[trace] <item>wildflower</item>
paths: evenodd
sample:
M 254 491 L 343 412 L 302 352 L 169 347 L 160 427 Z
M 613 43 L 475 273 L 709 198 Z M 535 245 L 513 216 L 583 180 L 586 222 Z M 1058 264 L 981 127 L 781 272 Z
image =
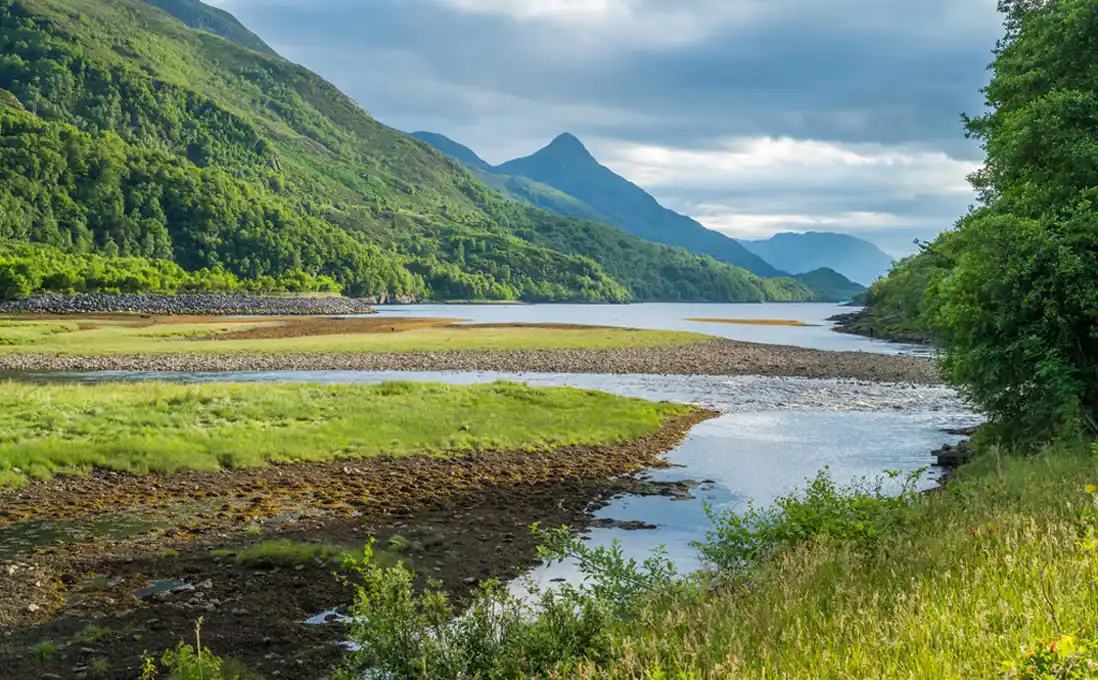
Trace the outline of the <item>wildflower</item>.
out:
M 1062 657 L 1070 656 L 1076 652 L 1078 648 L 1077 642 L 1075 637 L 1071 635 L 1063 635 L 1055 642 L 1055 651 Z
M 1091 484 L 1087 484 L 1085 487 L 1085 492 L 1089 494 L 1093 494 L 1098 493 L 1098 486 Z

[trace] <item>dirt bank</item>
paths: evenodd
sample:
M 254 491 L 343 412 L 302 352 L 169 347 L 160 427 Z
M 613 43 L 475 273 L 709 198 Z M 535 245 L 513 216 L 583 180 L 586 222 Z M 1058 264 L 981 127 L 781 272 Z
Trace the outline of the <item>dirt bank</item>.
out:
M 236 564 L 230 554 L 268 539 L 326 542 L 354 548 L 373 536 L 385 547 L 390 537 L 401 536 L 399 558 L 409 560 L 418 572 L 438 579 L 459 598 L 482 578 L 510 578 L 532 565 L 536 548 L 529 524 L 583 526 L 590 520 L 590 511 L 623 491 L 647 486 L 627 474 L 662 463 L 659 455 L 676 445 L 694 424 L 716 414 L 699 410 L 667 425 L 656 434 L 613 446 L 564 448 L 547 453 L 505 452 L 455 458 L 420 457 L 320 465 L 289 465 L 261 470 L 162 476 L 100 473 L 0 491 L 0 541 L 28 519 L 89 517 L 121 507 L 149 514 L 152 508 L 190 506 L 198 512 L 169 530 L 145 532 L 127 540 L 54 544 L 0 563 L 0 666 L 3 678 L 81 677 L 134 678 L 142 649 L 157 653 L 190 635 L 194 620 L 204 616 L 203 643 L 219 654 L 237 658 L 270 677 L 315 679 L 341 658 L 342 626 L 304 624 L 307 617 L 346 604 L 350 594 L 333 576 L 330 562 Z M 138 601 L 132 593 L 154 579 L 177 579 L 194 588 Z
M 844 378 L 873 381 L 931 384 L 940 382 L 933 361 L 924 357 L 898 356 L 861 352 L 835 352 L 723 340 L 681 346 L 615 349 L 459 351 L 423 351 L 392 353 L 318 354 L 192 354 L 90 356 L 10 354 L 0 356 L 0 371 L 23 372 L 77 372 L 126 370 L 135 371 L 182 372 L 305 370 L 422 371 L 452 370 L 465 371 L 611 373 L 792 376 L 815 378 Z

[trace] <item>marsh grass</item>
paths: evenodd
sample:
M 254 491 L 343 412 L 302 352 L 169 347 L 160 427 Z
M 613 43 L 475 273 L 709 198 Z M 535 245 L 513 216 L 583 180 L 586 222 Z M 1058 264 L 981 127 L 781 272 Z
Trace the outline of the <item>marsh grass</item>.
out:
M 252 566 L 294 566 L 304 564 L 314 560 L 337 562 L 341 560 L 348 547 L 326 543 L 299 543 L 284 539 L 277 539 L 263 542 L 236 553 L 234 558 L 237 565 Z
M 305 336 L 233 339 L 231 334 L 252 329 L 272 328 L 276 321 L 189 321 L 160 323 L 154 326 L 136 325 L 131 321 L 97 319 L 81 325 L 78 320 L 38 321 L 5 321 L 0 324 L 0 353 L 58 353 L 91 356 L 125 354 L 228 354 L 257 353 L 302 354 L 469 350 L 547 350 L 636 348 L 686 345 L 713 339 L 709 336 L 685 332 L 578 326 L 539 327 L 535 325 L 494 326 L 486 327 L 451 325 L 416 327 L 389 333 L 348 333 Z
M 868 547 L 822 535 L 773 556 L 759 568 L 653 604 L 641 616 L 614 632 L 616 663 L 571 670 L 557 677 L 697 680 L 703 678 L 952 678 L 1095 677 L 1078 649 L 1096 650 L 1081 643 L 1098 621 L 1098 543 L 1096 518 L 1098 466 L 1092 456 L 1049 452 L 1033 458 L 985 458 L 964 471 L 950 484 L 949 492 L 914 498 L 902 529 Z M 1077 674 L 1040 675 L 1033 661 L 1042 648 L 1056 659 L 1057 640 L 1071 640 Z
M 568 445 L 598 445 L 614 443 L 653 433 L 668 419 L 687 412 L 688 407 L 622 398 L 599 392 L 564 388 L 536 388 L 510 383 L 464 386 L 391 382 L 373 385 L 214 384 L 204 385 L 141 384 L 60 385 L 0 384 L 0 486 L 24 484 L 28 479 L 46 479 L 59 474 L 81 474 L 97 467 L 137 473 L 199 471 L 259 467 L 273 463 L 320 462 L 385 455 L 398 456 L 418 454 L 451 455 L 494 450 L 540 451 Z

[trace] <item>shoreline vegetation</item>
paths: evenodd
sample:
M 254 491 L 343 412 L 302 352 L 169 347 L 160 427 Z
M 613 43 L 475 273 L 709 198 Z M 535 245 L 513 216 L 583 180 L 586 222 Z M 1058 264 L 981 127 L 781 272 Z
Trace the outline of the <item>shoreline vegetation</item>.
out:
M 880 311 L 870 306 L 857 312 L 838 314 L 827 319 L 835 323 L 834 331 L 891 342 L 921 345 L 935 345 L 934 332 L 926 328 L 921 328 L 916 325 L 882 321 Z

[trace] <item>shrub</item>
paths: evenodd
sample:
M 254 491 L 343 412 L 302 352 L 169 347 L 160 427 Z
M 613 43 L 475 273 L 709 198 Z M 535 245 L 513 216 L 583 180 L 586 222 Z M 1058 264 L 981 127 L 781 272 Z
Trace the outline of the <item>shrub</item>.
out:
M 871 548 L 884 538 L 893 535 L 905 526 L 908 516 L 907 511 L 915 494 L 914 486 L 923 471 L 916 471 L 908 476 L 898 496 L 884 494 L 880 478 L 872 487 L 864 483 L 841 488 L 836 485 L 826 470 L 820 472 L 801 494 L 795 492 L 777 499 L 773 506 L 761 510 L 749 504 L 748 509 L 741 513 L 734 510 L 716 512 L 711 505 L 706 504 L 706 512 L 713 525 L 705 540 L 694 544 L 706 562 L 720 571 L 734 571 L 755 566 L 773 554 L 819 537 L 826 537 L 850 543 L 860 548 Z M 899 473 L 888 473 L 893 478 Z
M 500 680 L 523 679 L 584 661 L 604 662 L 611 655 L 611 632 L 616 621 L 632 616 L 649 597 L 674 585 L 674 570 L 660 554 L 641 564 L 624 558 L 619 545 L 592 549 L 571 537 L 566 529 L 540 533 L 546 544 L 540 554 L 549 561 L 576 559 L 588 580 L 581 586 L 564 585 L 544 591 L 529 583 L 530 597 L 521 598 L 496 581 L 484 582 L 461 612 L 435 582 L 420 592 L 415 588 L 413 574 L 401 562 L 387 568 L 378 565 L 372 544 L 366 546 L 362 556 L 347 556 L 344 567 L 356 590 L 349 627 L 352 639 L 360 646 L 343 675 L 357 678 L 368 667 L 393 680 L 443 680 L 479 677 Z

